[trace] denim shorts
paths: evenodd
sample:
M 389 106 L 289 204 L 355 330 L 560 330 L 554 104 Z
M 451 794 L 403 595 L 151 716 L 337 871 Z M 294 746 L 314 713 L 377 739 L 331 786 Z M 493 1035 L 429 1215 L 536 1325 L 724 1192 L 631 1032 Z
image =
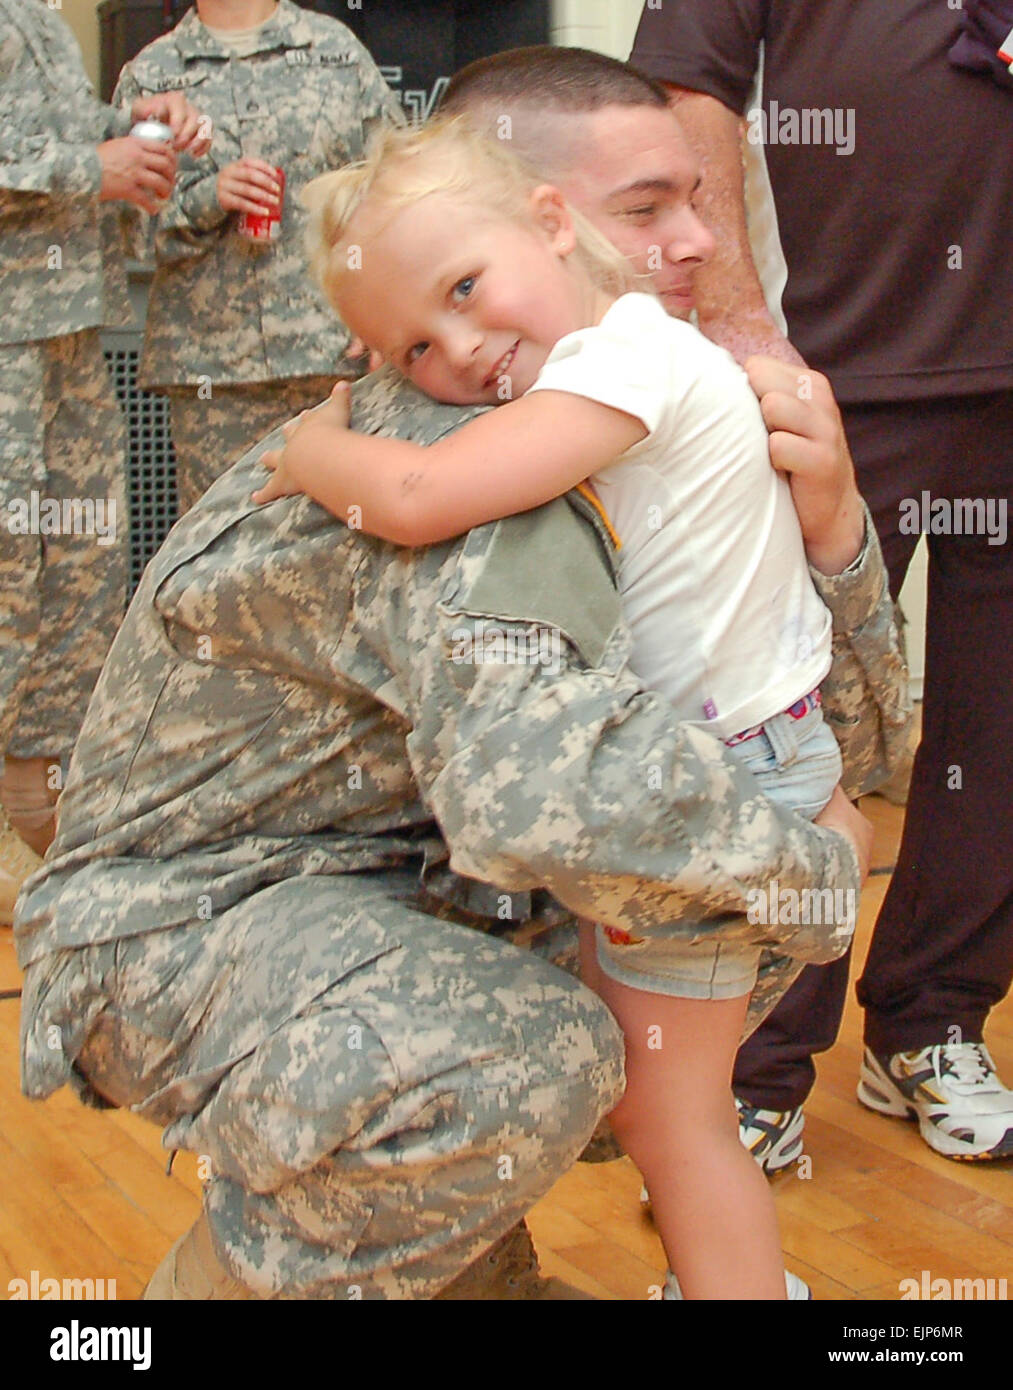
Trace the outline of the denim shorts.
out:
M 596 928 L 597 956 L 602 973 L 631 988 L 678 997 L 720 1000 L 749 994 L 755 983 L 761 947 L 712 939 L 706 929 L 696 940 L 686 938 L 686 923 L 680 923 L 676 935 L 662 928 L 643 939 L 627 943 L 624 933 L 600 926 Z M 842 775 L 842 761 L 837 743 L 817 704 L 799 718 L 781 712 L 765 722 L 760 733 L 728 747 L 729 754 L 754 774 L 765 796 L 811 820 L 825 807 Z

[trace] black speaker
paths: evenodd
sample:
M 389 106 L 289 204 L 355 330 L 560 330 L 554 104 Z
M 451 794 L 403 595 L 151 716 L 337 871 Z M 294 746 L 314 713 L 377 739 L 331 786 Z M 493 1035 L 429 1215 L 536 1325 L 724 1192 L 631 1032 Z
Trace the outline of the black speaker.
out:
M 407 114 L 421 119 L 431 114 L 450 76 L 475 59 L 510 48 L 550 42 L 550 0 L 316 0 L 315 9 L 345 23 L 367 47 L 391 87 L 399 92 Z

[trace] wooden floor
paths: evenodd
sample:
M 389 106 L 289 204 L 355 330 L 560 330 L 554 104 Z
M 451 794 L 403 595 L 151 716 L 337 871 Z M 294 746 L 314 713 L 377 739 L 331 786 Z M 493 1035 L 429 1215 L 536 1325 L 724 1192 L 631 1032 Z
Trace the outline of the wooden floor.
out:
M 868 1113 L 853 1098 L 860 1057 L 860 1014 L 851 996 L 838 1045 L 819 1060 L 819 1081 L 806 1109 L 806 1152 L 812 1160 L 808 1179 L 792 1168 L 773 1181 L 787 1265 L 809 1282 L 817 1299 L 898 1299 L 900 1281 L 928 1270 L 933 1278 L 1013 1278 L 1013 1164 L 959 1164 L 934 1155 L 921 1141 L 914 1126 Z M 119 1299 L 134 1299 L 173 1239 L 188 1227 L 198 1213 L 200 1188 L 194 1156 L 180 1153 L 168 1178 L 158 1130 L 127 1112 L 86 1110 L 65 1090 L 43 1103 L 28 1103 L 18 1092 L 17 1001 L 0 999 L 0 1299 L 14 1278 L 116 1278 Z M 628 1160 L 602 1165 L 578 1164 L 529 1215 L 545 1273 L 559 1274 L 604 1299 L 646 1299 L 666 1266 L 656 1231 L 639 1209 L 639 1177 Z M 903 814 L 877 798 L 862 807 L 878 826 L 875 865 L 888 871 L 895 853 Z M 987 1039 L 1000 1070 L 1013 1077 L 1013 998 L 991 1016 Z M 863 896 L 854 974 L 858 972 L 889 875 L 882 871 L 871 879 Z M 9 930 L 0 929 L 0 990 L 16 988 L 19 982 Z

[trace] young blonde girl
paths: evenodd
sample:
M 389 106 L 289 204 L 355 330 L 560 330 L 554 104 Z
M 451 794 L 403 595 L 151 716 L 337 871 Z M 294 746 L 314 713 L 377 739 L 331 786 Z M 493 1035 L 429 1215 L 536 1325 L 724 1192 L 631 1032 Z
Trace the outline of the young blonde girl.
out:
M 303 492 L 370 533 L 407 546 L 439 542 L 482 523 L 542 504 L 589 478 L 618 537 L 618 579 L 633 640 L 632 665 L 646 685 L 670 695 L 681 717 L 720 737 L 757 772 L 766 791 L 814 817 L 827 802 L 841 773 L 836 745 L 821 720 L 816 687 L 830 666 L 829 617 L 813 590 L 788 488 L 770 469 L 763 419 L 743 374 L 730 358 L 641 292 L 627 264 L 561 197 L 504 149 L 457 121 L 384 136 L 364 164 L 318 180 L 309 189 L 313 267 L 346 325 L 427 393 L 451 403 L 499 405 L 430 448 L 350 433 L 345 391 L 289 429 L 284 451 L 264 459 L 273 472 L 257 501 Z M 774 1207 L 765 1179 L 740 1141 L 729 1079 L 760 954 L 755 940 L 713 943 L 705 924 L 674 922 L 670 931 L 641 942 L 614 928 L 583 929 L 584 977 L 612 1007 L 627 1037 L 627 1091 L 611 1121 L 644 1176 L 668 1259 L 686 1298 L 785 1298 L 786 1287 Z M 827 959 L 844 950 L 854 921 L 828 932 Z

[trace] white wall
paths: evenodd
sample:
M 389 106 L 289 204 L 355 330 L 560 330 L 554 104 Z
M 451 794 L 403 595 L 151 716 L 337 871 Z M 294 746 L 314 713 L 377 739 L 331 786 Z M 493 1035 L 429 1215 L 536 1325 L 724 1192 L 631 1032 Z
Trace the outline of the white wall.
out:
M 551 25 L 553 42 L 563 45 L 585 47 L 623 59 L 628 57 L 644 0 L 553 0 Z
M 85 69 L 94 87 L 98 90 L 99 78 L 99 37 L 98 8 L 99 0 L 61 0 L 52 7 L 61 10 L 64 18 L 74 32 L 81 47 Z

